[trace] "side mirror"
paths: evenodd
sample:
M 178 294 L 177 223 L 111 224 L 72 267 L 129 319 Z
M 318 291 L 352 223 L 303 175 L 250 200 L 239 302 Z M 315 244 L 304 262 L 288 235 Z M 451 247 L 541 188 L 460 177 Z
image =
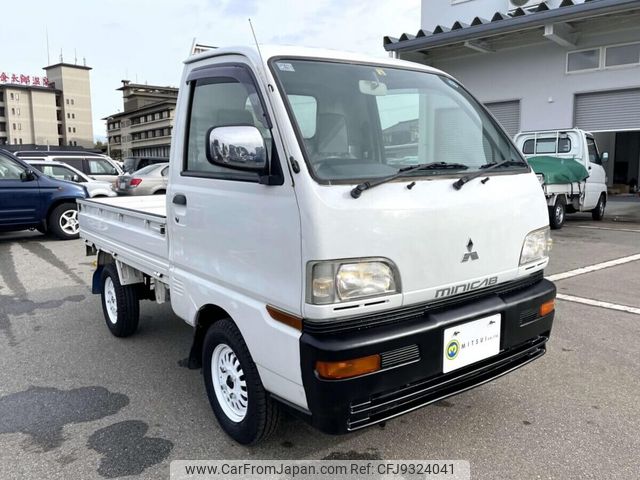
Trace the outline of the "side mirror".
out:
M 35 180 L 36 176 L 32 170 L 27 170 L 20 173 L 20 180 L 24 182 L 31 181 Z
M 76 183 L 80 183 L 81 181 L 80 175 L 74 174 L 71 180 Z
M 609 155 L 608 152 L 603 152 L 601 156 L 601 159 L 603 163 L 607 163 L 609 159 Z
M 267 168 L 267 151 L 265 147 L 264 140 L 259 130 L 254 126 L 226 126 L 224 127 L 213 127 L 207 132 L 206 154 L 208 161 L 213 164 L 239 170 L 259 172 L 265 172 Z

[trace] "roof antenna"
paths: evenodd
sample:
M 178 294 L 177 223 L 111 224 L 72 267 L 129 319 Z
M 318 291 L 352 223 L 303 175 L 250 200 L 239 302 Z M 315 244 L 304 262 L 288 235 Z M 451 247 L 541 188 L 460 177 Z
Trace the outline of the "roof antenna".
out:
M 249 17 L 248 22 L 249 22 L 252 34 L 258 53 L 261 61 L 264 66 L 264 60 L 262 56 L 261 52 L 255 33 L 252 23 L 251 19 Z
M 50 53 L 49 42 L 48 27 L 45 27 L 46 42 L 47 54 L 47 65 L 50 65 Z

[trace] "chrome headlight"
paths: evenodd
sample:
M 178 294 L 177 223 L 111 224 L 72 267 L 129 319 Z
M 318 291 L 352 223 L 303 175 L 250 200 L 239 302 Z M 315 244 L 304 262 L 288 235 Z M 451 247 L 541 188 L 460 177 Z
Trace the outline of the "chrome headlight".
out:
M 551 239 L 549 227 L 545 227 L 540 229 L 532 231 L 525 237 L 521 252 L 519 264 L 523 265 L 543 259 L 548 257 L 551 247 Z
M 395 267 L 388 259 L 358 259 L 353 260 L 314 262 L 310 264 L 310 276 L 308 284 L 307 301 L 313 304 L 329 304 L 399 292 L 399 281 Z

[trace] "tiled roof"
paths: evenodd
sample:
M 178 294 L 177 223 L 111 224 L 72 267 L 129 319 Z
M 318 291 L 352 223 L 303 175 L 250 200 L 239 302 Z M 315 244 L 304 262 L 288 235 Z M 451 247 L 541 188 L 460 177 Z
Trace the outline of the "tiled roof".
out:
M 507 13 L 495 12 L 490 19 L 475 17 L 469 25 L 461 21 L 455 21 L 452 26 L 437 25 L 432 32 L 420 28 L 415 35 L 404 33 L 398 38 L 385 36 L 383 40 L 383 46 L 387 51 L 404 50 L 424 50 L 434 47 L 446 45 L 472 39 L 484 38 L 492 36 L 530 28 L 534 28 L 552 22 L 559 22 L 576 20 L 593 16 L 640 8 L 640 0 L 586 0 L 582 3 L 576 3 L 572 0 L 563 0 L 557 8 L 552 8 L 544 1 L 532 9 L 517 8 Z

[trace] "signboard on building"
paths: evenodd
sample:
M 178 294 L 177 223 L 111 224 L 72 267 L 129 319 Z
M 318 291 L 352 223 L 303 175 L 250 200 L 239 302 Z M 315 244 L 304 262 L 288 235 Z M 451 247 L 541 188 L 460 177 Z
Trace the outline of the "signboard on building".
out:
M 0 84 L 11 84 L 29 86 L 40 86 L 49 87 L 49 81 L 47 77 L 43 76 L 28 75 L 12 73 L 8 73 L 0 70 Z

